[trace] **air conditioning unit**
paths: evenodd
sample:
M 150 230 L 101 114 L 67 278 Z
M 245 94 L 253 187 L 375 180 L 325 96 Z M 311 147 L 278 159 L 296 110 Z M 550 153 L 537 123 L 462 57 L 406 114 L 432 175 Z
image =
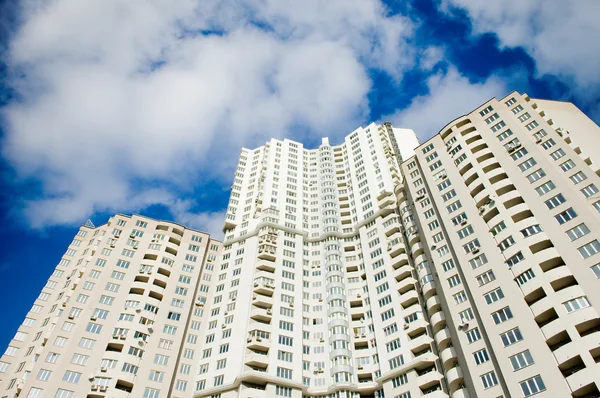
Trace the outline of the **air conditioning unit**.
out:
M 137 236 L 136 235 L 132 233 L 133 234 L 131 234 L 128 236 L 133 239 Z
M 91 315 L 90 320 L 95 321 L 97 320 L 97 317 L 96 316 L 92 316 Z
M 294 303 L 289 303 L 289 305 L 292 309 L 294 307 Z
M 145 269 L 144 271 L 143 269 L 139 271 L 140 274 L 144 274 L 145 273 Z
M 98 386 L 96 384 L 92 384 L 91 386 L 91 390 L 93 391 L 97 391 L 98 390 Z
M 136 310 L 136 313 L 140 313 L 141 311 L 141 309 L 140 308 L 136 308 L 135 312 Z
M 404 324 L 403 328 L 406 330 L 407 329 L 410 327 L 409 324 Z
M 324 338 L 320 338 L 320 340 L 319 341 L 323 343 L 325 341 Z
M 70 314 L 69 316 L 68 314 L 68 319 L 74 320 L 73 319 L 75 318 L 74 315 Z
M 120 335 L 119 337 L 121 340 L 125 340 L 126 339 L 126 335 L 122 334 L 124 335 Z
M 482 207 L 479 208 L 479 213 L 480 215 L 484 213 L 486 209 L 483 205 Z
M 515 148 L 514 146 L 509 146 L 508 148 L 508 152 L 510 153 L 514 152 Z
M 113 244 L 110 245 L 111 248 L 115 248 L 115 245 Z
M 320 297 L 318 301 L 320 302 L 323 302 L 323 299 L 321 298 Z
M 103 385 L 99 387 L 99 390 L 103 392 L 106 392 L 107 390 L 107 386 L 106 386 Z
M 262 340 L 263 339 L 259 336 L 257 336 L 256 339 L 256 341 L 261 342 Z
M 479 253 L 479 249 L 480 251 L 479 247 L 475 248 L 471 251 L 472 254 L 476 254 Z
M 66 301 L 62 303 L 62 307 L 66 307 L 67 306 L 67 302 Z
M 115 333 L 114 335 L 113 333 L 113 338 L 116 339 L 118 339 L 120 335 Z
M 149 333 L 153 333 L 154 331 L 153 327 L 152 326 L 148 326 L 147 330 L 148 330 Z
M 222 329 L 224 329 L 228 326 L 226 324 L 222 324 Z
M 251 342 L 252 340 L 251 336 L 250 338 L 249 336 L 247 339 L 247 342 Z
M 270 308 L 266 310 L 266 313 L 269 315 L 273 314 L 272 313 L 272 309 Z
M 362 365 L 358 365 L 357 369 L 360 370 L 364 369 L 363 368 L 363 366 Z
M 361 335 L 361 338 L 365 338 L 366 336 L 365 332 L 364 334 L 363 332 Z
M 359 334 L 357 332 L 355 335 L 355 338 L 359 338 Z
M 425 196 L 424 194 L 419 194 L 416 198 L 416 200 L 421 200 L 426 197 Z
M 465 218 L 461 220 L 460 225 L 464 226 L 465 225 L 468 223 L 468 220 Z
M 361 294 L 359 293 L 355 296 L 357 296 L 357 298 L 361 298 Z
M 107 368 L 105 367 L 101 367 L 100 370 L 100 372 L 107 372 Z
M 542 137 L 538 137 L 535 142 L 537 143 L 541 143 L 542 141 Z

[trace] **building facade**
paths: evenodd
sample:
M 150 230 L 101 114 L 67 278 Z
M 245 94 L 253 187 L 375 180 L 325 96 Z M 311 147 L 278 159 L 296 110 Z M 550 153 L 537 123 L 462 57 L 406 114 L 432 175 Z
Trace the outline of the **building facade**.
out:
M 116 215 L 100 227 L 82 226 L 0 359 L 0 397 L 187 397 L 192 396 L 195 384 L 195 374 L 200 356 L 202 317 L 208 286 L 200 277 L 208 278 L 221 253 L 222 243 L 210 240 L 207 234 L 185 228 L 177 224 L 149 219 L 144 217 Z
M 314 150 L 294 141 L 272 139 L 260 148 L 242 150 L 234 178 L 224 226 L 225 239 L 222 245 L 203 233 L 166 222 L 118 215 L 99 228 L 82 227 L 0 361 L 0 396 L 61 397 L 177 397 L 244 398 L 312 396 L 334 398 L 383 397 L 600 397 L 600 255 L 600 159 L 594 149 L 600 141 L 600 128 L 571 104 L 533 99 L 515 92 L 502 99 L 492 99 L 469 114 L 456 119 L 422 145 L 411 130 L 373 124 L 350 133 L 339 146 L 325 140 Z

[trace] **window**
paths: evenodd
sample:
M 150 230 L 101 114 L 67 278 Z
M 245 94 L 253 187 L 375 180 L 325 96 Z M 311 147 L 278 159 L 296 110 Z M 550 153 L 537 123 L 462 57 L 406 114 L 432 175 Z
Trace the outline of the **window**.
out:
M 277 377 L 279 377 L 288 379 L 292 379 L 292 370 L 290 369 L 279 367 L 277 367 L 276 373 Z
M 448 283 L 451 288 L 461 284 L 460 276 L 457 274 L 454 275 L 447 279 Z
M 484 295 L 485 301 L 486 299 L 487 304 L 491 304 L 505 297 L 504 296 L 504 295 L 501 289 L 502 288 L 498 288 Z
M 544 202 L 549 210 L 553 209 L 566 202 L 566 198 L 561 194 L 559 192 L 559 194 Z
M 502 251 L 504 251 L 516 243 L 513 237 L 511 236 L 510 236 L 498 243 L 498 248 Z
M 498 384 L 498 381 L 494 371 L 492 371 L 481 376 L 481 378 L 483 385 L 485 389 L 490 388 Z
M 37 380 L 44 381 L 48 381 L 52 373 L 50 370 L 44 369 L 40 369 L 37 376 Z
M 542 196 L 547 193 L 556 188 L 554 184 L 551 180 L 547 182 L 536 188 L 535 189 L 539 196 Z
M 459 316 L 462 322 L 465 323 L 475 318 L 471 308 L 467 308 L 469 309 L 463 311 L 459 313 Z
M 486 256 L 484 255 L 486 254 L 482 254 L 470 260 L 469 261 L 469 262 L 473 269 L 475 269 L 487 263 L 488 261 Z
M 74 397 L 74 393 L 75 392 L 62 389 L 58 389 L 54 397 L 55 398 L 72 398 Z
M 514 317 L 509 307 L 507 306 L 491 314 L 492 317 L 496 325 L 504 322 Z
M 584 259 L 586 259 L 600 252 L 600 242 L 597 241 L 599 240 L 595 240 L 579 248 L 578 249 L 579 252 Z
M 521 171 L 525 171 L 537 164 L 537 163 L 534 158 L 530 158 L 518 165 Z
M 512 329 L 500 335 L 502 343 L 503 343 L 504 347 L 510 346 L 511 345 L 523 340 L 523 337 L 518 327 L 513 329 Z
M 577 213 L 571 207 L 555 216 L 555 218 L 558 222 L 561 225 L 577 217 Z
M 590 233 L 590 231 L 588 227 L 587 227 L 585 223 L 582 223 L 577 226 L 566 231 L 566 233 L 572 242 Z
M 576 185 L 583 181 L 587 178 L 584 173 L 580 171 L 569 177 L 572 182 Z
M 480 287 L 495 280 L 496 279 L 494 274 L 492 270 L 489 270 L 477 276 L 476 279 Z
M 590 306 L 589 302 L 585 296 L 582 296 L 562 303 L 568 313 L 574 312 L 583 308 L 589 307 Z
M 292 396 L 292 388 L 288 387 L 284 387 L 282 386 L 276 385 L 276 395 L 279 396 L 287 397 L 291 398 Z
M 461 291 L 458 293 L 453 295 L 453 299 L 454 298 L 456 304 L 459 304 L 467 301 L 467 297 L 465 291 Z
M 486 349 L 485 348 L 480 350 L 473 353 L 473 356 L 477 365 L 484 363 L 488 361 L 489 361 L 489 356 Z
M 67 370 L 64 375 L 63 380 L 63 381 L 71 383 L 76 384 L 78 383 L 81 377 L 81 373 L 71 371 Z
M 546 174 L 543 170 L 541 168 L 528 175 L 527 176 L 528 181 L 531 183 L 535 182 L 547 175 Z
M 524 260 L 524 255 L 519 251 L 514 255 L 510 257 L 510 258 L 506 260 L 506 264 L 510 267 L 511 267 L 523 260 Z
M 44 395 L 44 391 L 42 388 L 38 388 L 32 387 L 29 389 L 29 393 L 27 394 L 27 398 L 42 398 Z M 9 384 L 8 389 L 12 388 L 13 386 Z
M 146 389 L 145 387 L 143 398 L 159 398 L 160 390 L 155 389 L 147 387 Z
M 526 380 L 519 383 L 522 391 L 525 397 L 528 397 L 538 393 L 546 390 L 545 385 L 540 375 L 534 377 Z
M 535 364 L 531 354 L 528 349 L 524 351 L 519 353 L 510 357 L 509 357 L 513 370 L 516 371 L 528 366 Z
M 534 235 L 543 231 L 541 226 L 538 224 L 537 224 L 526 228 L 520 231 L 525 238 L 530 236 Z
M 472 343 L 481 339 L 481 334 L 478 328 L 479 327 L 476 327 L 470 330 L 466 333 L 469 343 Z

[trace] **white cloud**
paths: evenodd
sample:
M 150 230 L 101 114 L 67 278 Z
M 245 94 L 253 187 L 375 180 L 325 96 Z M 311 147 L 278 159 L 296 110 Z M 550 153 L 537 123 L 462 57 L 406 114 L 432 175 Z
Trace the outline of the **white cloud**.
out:
M 368 113 L 369 67 L 380 68 L 397 79 L 416 62 L 409 40 L 415 26 L 402 16 L 388 17 L 380 2 L 357 0 L 348 1 L 234 0 L 224 1 L 172 0 L 127 1 L 121 0 L 24 0 L 21 18 L 24 22 L 11 44 L 7 62 L 13 77 L 9 81 L 20 98 L 3 109 L 4 129 L 3 155 L 14 166 L 20 178 L 40 181 L 43 197 L 21 204 L 31 224 L 37 227 L 81 222 L 96 212 L 132 212 L 155 203 L 170 206 L 177 217 L 211 227 L 214 214 L 192 221 L 174 198 L 173 186 L 179 194 L 214 177 L 229 182 L 241 146 L 256 147 L 272 136 L 290 136 L 297 126 L 316 135 L 340 136 L 352 130 Z
M 600 80 L 600 43 L 597 39 L 600 35 L 600 25 L 597 20 L 600 15 L 600 2 L 593 0 L 562 1 L 556 0 L 522 0 L 517 3 L 471 0 L 443 0 L 442 4 L 448 10 L 450 5 L 465 9 L 471 19 L 475 34 L 487 32 L 496 33 L 502 45 L 510 47 L 523 47 L 536 61 L 537 70 L 541 74 L 549 73 L 572 79 L 576 86 L 583 87 L 592 83 L 597 87 Z
M 505 95 L 508 91 L 500 79 L 493 77 L 481 83 L 472 83 L 465 77 L 460 75 L 455 68 L 449 68 L 447 72 L 440 72 L 429 77 L 427 81 L 428 94 L 414 98 L 409 107 L 383 118 L 392 122 L 395 126 L 409 128 L 415 131 L 421 142 L 423 142 L 439 132 L 444 126 L 454 119 L 471 111 L 491 98 Z

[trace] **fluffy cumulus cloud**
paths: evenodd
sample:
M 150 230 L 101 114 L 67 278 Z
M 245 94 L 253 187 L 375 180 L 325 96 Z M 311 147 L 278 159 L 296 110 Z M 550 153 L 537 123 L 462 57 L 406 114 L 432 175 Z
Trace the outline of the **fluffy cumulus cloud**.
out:
M 4 133 L 2 152 L 21 180 L 39 182 L 39 196 L 22 199 L 21 205 L 32 226 L 41 226 L 80 222 L 96 212 L 133 211 L 155 204 L 167 205 L 177 219 L 214 230 L 219 213 L 194 215 L 189 211 L 195 204 L 179 200 L 192 184 L 201 186 L 205 179 L 229 180 L 241 147 L 261 146 L 268 137 L 292 136 L 295 131 L 308 131 L 316 135 L 340 136 L 354 129 L 368 114 L 369 68 L 381 69 L 399 82 L 403 72 L 415 64 L 416 55 L 409 43 L 415 30 L 411 21 L 401 16 L 390 16 L 384 6 L 376 1 L 352 0 L 339 1 L 315 0 L 301 2 L 290 0 L 159 0 L 137 1 L 111 0 L 23 0 L 19 18 L 23 22 L 10 42 L 6 61 L 10 74 L 7 82 L 17 98 L 1 110 Z
M 491 98 L 503 96 L 508 92 L 503 82 L 498 78 L 492 77 L 482 82 L 472 82 L 467 78 L 461 75 L 455 68 L 451 67 L 446 71 L 441 71 L 429 77 L 427 81 L 428 94 L 414 98 L 410 105 L 406 108 L 386 117 L 385 120 L 389 120 L 396 126 L 408 127 L 414 130 L 421 142 L 427 140 L 452 120 L 471 111 Z
M 585 91 L 590 90 L 589 84 L 594 85 L 597 91 L 600 78 L 600 43 L 597 39 L 600 35 L 600 25 L 597 20 L 600 15 L 600 2 L 593 0 L 562 1 L 556 0 L 524 0 L 508 5 L 502 2 L 471 0 L 442 0 L 442 6 L 450 13 L 454 6 L 466 10 L 472 22 L 475 34 L 490 32 L 497 35 L 502 45 L 510 47 L 523 47 L 536 61 L 537 70 L 541 74 L 549 73 L 571 80 L 579 93 L 585 95 Z

